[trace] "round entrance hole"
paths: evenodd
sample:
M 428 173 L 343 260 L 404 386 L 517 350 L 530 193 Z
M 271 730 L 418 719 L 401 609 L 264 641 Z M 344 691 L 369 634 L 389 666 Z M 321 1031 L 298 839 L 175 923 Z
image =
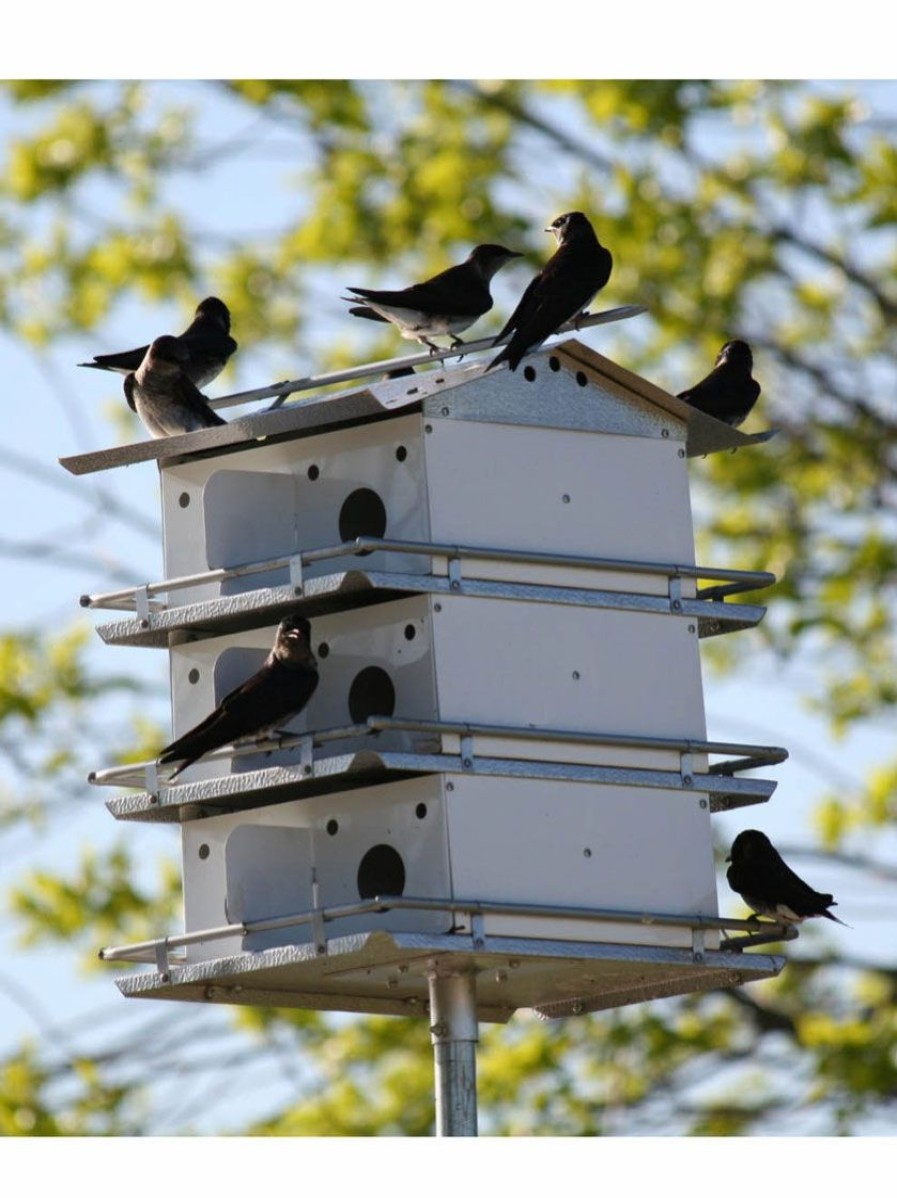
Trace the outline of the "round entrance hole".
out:
M 339 534 L 342 541 L 353 541 L 359 537 L 383 537 L 387 527 L 387 515 L 385 507 L 379 495 L 370 488 L 360 488 L 351 493 L 344 501 L 339 514 Z
M 385 844 L 379 844 L 374 846 L 365 853 L 359 865 L 357 876 L 357 886 L 359 897 L 363 899 L 384 895 L 399 896 L 403 894 L 406 878 L 404 865 L 401 857 L 395 849 Z
M 349 693 L 348 702 L 350 715 L 353 723 L 362 723 L 371 715 L 391 716 L 394 712 L 396 696 L 393 684 L 388 674 L 381 667 L 370 666 L 363 669 L 353 680 Z

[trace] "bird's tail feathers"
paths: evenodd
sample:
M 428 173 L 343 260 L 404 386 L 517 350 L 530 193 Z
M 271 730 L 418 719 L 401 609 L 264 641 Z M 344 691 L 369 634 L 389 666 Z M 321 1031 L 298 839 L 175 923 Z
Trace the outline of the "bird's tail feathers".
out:
M 375 310 L 365 306 L 354 306 L 347 311 L 354 316 L 385 323 L 390 323 L 387 319 Z M 354 299 L 349 302 L 356 302 Z M 341 297 L 347 299 L 350 297 Z
M 825 910 L 822 914 L 829 919 L 840 924 L 841 925 L 852 929 L 852 925 L 848 924 L 835 915 L 831 911 Z M 831 905 L 838 905 L 834 903 Z

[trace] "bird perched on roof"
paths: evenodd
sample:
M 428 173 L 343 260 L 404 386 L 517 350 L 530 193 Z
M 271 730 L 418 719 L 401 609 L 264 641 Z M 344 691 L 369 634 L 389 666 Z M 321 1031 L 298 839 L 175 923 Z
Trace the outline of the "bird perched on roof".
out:
M 713 370 L 693 387 L 678 394 L 678 397 L 697 409 L 733 427 L 740 425 L 746 418 L 760 395 L 761 387 L 752 376 L 753 357 L 749 345 L 741 340 L 732 340 L 723 345 L 716 358 Z
M 732 890 L 739 894 L 755 913 L 765 915 L 784 923 L 800 923 L 807 918 L 819 916 L 844 924 L 827 909 L 837 904 L 832 895 L 816 892 L 789 868 L 765 834 L 756 830 L 746 830 L 738 834 L 733 843 L 727 861 L 731 862 L 727 874 L 727 880 Z
M 495 340 L 496 345 L 511 332 L 511 340 L 489 364 L 488 371 L 506 360 L 512 372 L 528 350 L 537 346 L 566 322 L 583 315 L 594 297 L 608 282 L 613 264 L 612 254 L 601 245 L 588 218 L 582 212 L 570 212 L 557 217 L 545 232 L 554 232 L 559 247 L 527 287 L 510 318 Z
M 241 739 L 258 736 L 287 722 L 302 711 L 312 696 L 318 684 L 317 662 L 312 652 L 310 623 L 304 617 L 290 616 L 280 622 L 272 650 L 259 670 L 227 695 L 210 715 L 194 728 L 165 748 L 158 758 L 160 764 L 181 763 L 171 776 L 171 780 L 208 752 Z
M 229 335 L 231 320 L 227 306 L 218 297 L 207 297 L 197 306 L 193 321 L 177 339 L 189 352 L 184 364 L 185 373 L 192 383 L 201 388 L 216 378 L 237 348 L 237 342 Z M 96 355 L 92 361 L 78 364 L 82 366 L 116 372 L 127 375 L 138 369 L 149 347 L 145 345 L 135 349 L 112 354 Z
M 163 334 L 152 342 L 137 370 L 125 377 L 123 387 L 128 404 L 155 439 L 227 424 L 209 405 L 206 399 L 186 374 L 186 367 L 189 361 L 189 351 L 177 337 Z
M 398 327 L 403 338 L 420 341 L 434 353 L 440 348 L 430 340 L 438 336 L 450 336 L 452 347 L 465 344 L 456 334 L 465 330 L 493 307 L 490 289 L 491 278 L 510 260 L 521 255 L 502 246 L 485 243 L 474 248 L 463 263 L 450 267 L 424 282 L 399 290 L 376 290 L 348 287 L 351 296 L 342 297 L 349 302 L 356 303 L 360 299 L 362 305 L 348 309 L 352 315 L 394 324 Z

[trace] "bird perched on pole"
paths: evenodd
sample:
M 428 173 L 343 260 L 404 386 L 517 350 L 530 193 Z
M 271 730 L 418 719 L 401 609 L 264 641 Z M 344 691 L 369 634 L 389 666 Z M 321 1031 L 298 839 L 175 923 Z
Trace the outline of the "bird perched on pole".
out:
M 753 358 L 749 345 L 741 340 L 732 340 L 723 345 L 716 358 L 713 370 L 695 386 L 682 392 L 676 396 L 698 410 L 734 427 L 738 426 L 745 420 L 761 393 L 761 387 L 752 376 Z
M 201 388 L 216 378 L 237 348 L 237 343 L 230 335 L 231 316 L 227 307 L 218 297 L 206 297 L 196 308 L 194 319 L 185 331 L 176 338 L 187 351 L 183 371 L 195 386 Z M 80 363 L 81 366 L 127 374 L 134 372 L 138 369 L 149 347 L 145 345 L 132 350 L 95 356 L 93 361 Z
M 727 861 L 731 862 L 726 876 L 731 889 L 740 895 L 755 914 L 765 915 L 784 923 L 799 923 L 810 917 L 824 917 L 849 927 L 827 909 L 837 904 L 832 895 L 816 892 L 789 868 L 765 834 L 756 830 L 746 830 L 738 834 L 733 843 Z
M 206 719 L 164 749 L 158 759 L 159 764 L 180 763 L 169 780 L 173 780 L 187 767 L 212 750 L 245 738 L 256 737 L 287 722 L 305 708 L 318 684 L 317 662 L 312 652 L 310 623 L 304 617 L 290 616 L 280 622 L 273 647 L 260 670 L 229 693 Z
M 583 315 L 594 297 L 608 282 L 613 264 L 612 254 L 601 245 L 588 218 L 582 212 L 570 212 L 557 217 L 545 232 L 554 232 L 558 243 L 558 249 L 527 287 L 510 318 L 495 340 L 496 345 L 512 332 L 511 340 L 489 364 L 487 371 L 506 361 L 513 372 L 527 351 L 537 346 L 566 322 Z
M 377 290 L 349 287 L 350 296 L 341 297 L 350 302 L 362 305 L 348 309 L 352 315 L 396 325 L 403 337 L 427 345 L 432 354 L 440 349 L 430 339 L 439 336 L 450 336 L 452 347 L 465 344 L 456 334 L 465 330 L 493 307 L 490 289 L 491 278 L 510 260 L 522 255 L 499 245 L 485 244 L 474 248 L 463 263 L 450 267 L 424 282 L 399 290 Z
M 187 375 L 186 368 L 189 362 L 189 351 L 177 337 L 164 334 L 153 341 L 136 371 L 125 376 L 123 387 L 128 404 L 155 439 L 227 424 L 209 405 L 206 399 Z

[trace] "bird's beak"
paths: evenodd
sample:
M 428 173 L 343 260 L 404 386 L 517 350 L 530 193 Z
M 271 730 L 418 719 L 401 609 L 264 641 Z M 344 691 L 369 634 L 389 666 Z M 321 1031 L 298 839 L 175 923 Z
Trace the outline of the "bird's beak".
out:
M 731 854 L 725 858 L 726 863 L 727 862 L 731 862 L 732 860 Z

